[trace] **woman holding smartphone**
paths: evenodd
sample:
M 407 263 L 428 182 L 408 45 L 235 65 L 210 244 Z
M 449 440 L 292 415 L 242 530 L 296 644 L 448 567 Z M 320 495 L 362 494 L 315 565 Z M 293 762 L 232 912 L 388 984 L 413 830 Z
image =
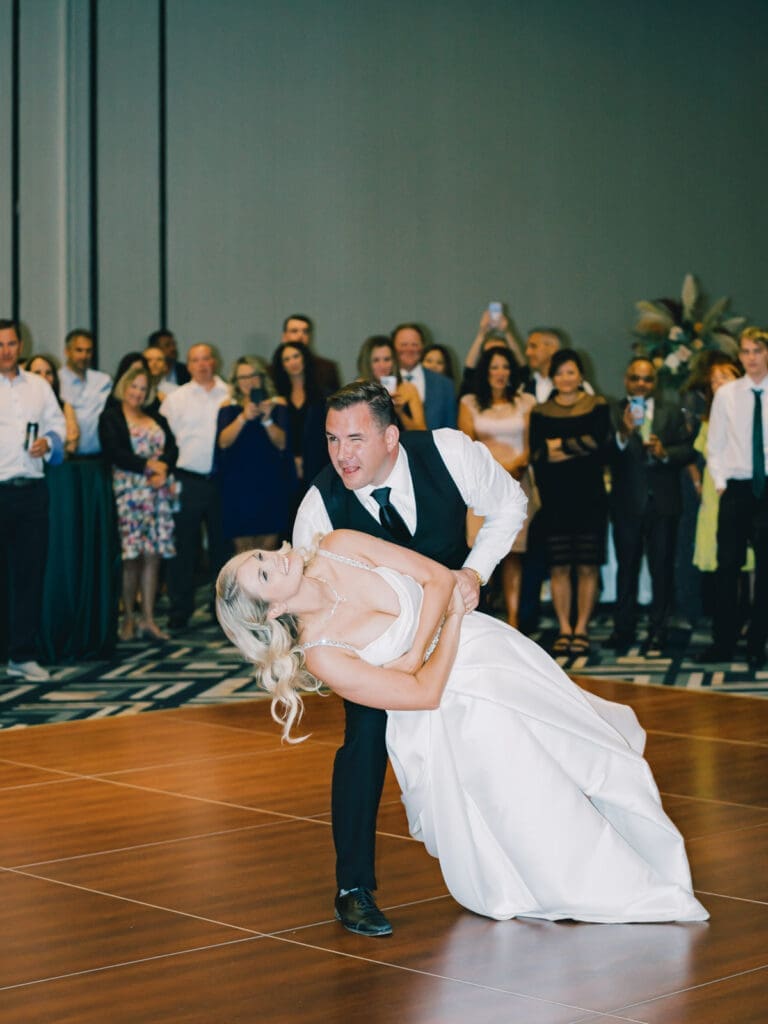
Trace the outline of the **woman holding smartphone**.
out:
M 263 362 L 254 356 L 242 356 L 235 363 L 230 378 L 232 397 L 219 411 L 214 466 L 221 492 L 224 536 L 232 540 L 236 553 L 256 546 L 274 551 L 287 530 L 290 498 L 295 482 L 289 461 L 284 458 L 288 413 L 284 400 L 276 396 Z
M 394 346 L 389 336 L 379 335 L 368 337 L 361 347 L 357 362 L 360 379 L 377 382 L 387 389 L 392 398 L 402 430 L 427 430 L 423 404 L 415 384 L 402 379 Z

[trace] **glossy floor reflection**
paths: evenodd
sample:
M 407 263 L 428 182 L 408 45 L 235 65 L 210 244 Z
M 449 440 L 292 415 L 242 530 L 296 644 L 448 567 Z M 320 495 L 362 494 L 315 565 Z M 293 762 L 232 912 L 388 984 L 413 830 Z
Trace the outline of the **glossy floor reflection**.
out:
M 658 1024 L 761 1022 L 768 1018 L 768 888 L 764 868 L 768 854 L 768 701 L 592 680 L 584 684 L 595 693 L 632 704 L 649 733 L 648 754 L 670 814 L 686 836 L 697 893 L 713 915 L 705 925 L 596 925 L 529 921 L 491 922 L 460 909 L 447 894 L 436 862 L 409 837 L 394 780 L 389 775 L 379 820 L 379 901 L 396 929 L 390 939 L 367 940 L 345 932 L 332 918 L 333 854 L 329 823 L 329 776 L 342 725 L 341 705 L 334 697 L 311 697 L 304 723 L 311 739 L 295 747 L 281 745 L 264 701 L 7 731 L 0 738 L 0 898 L 4 913 L 0 962 L 2 1024 L 44 1021 L 109 1024 L 349 1021 L 451 1024 L 465 1021 L 542 1024 L 630 1021 Z

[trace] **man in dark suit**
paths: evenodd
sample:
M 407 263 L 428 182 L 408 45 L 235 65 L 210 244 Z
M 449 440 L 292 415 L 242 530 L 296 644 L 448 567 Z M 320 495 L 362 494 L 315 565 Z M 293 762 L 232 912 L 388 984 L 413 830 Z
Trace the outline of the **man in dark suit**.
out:
M 625 376 L 626 398 L 612 406 L 614 433 L 610 456 L 612 478 L 611 509 L 618 569 L 614 632 L 608 643 L 624 654 L 635 636 L 637 587 L 642 556 L 646 552 L 652 583 L 652 596 L 648 634 L 643 644 L 643 653 L 662 648 L 666 642 L 666 623 L 672 605 L 674 556 L 677 526 L 682 507 L 680 470 L 694 459 L 691 437 L 681 407 L 654 393 L 657 381 L 654 365 L 648 359 L 637 357 L 629 363 Z
M 339 528 L 352 528 L 402 545 L 436 560 L 453 570 L 468 611 L 477 607 L 480 587 L 509 549 L 524 520 L 527 501 L 521 487 L 490 455 L 486 447 L 456 430 L 412 431 L 400 435 L 391 396 L 378 383 L 355 381 L 329 397 L 326 429 L 331 465 L 320 472 L 298 510 L 293 537 L 295 546 L 309 547 L 317 535 Z M 386 769 L 386 712 L 345 701 L 345 735 L 334 764 L 332 792 L 332 827 L 337 856 L 335 914 L 344 927 L 359 934 L 375 937 L 391 934 L 392 927 L 374 902 L 376 817 Z M 468 506 L 485 519 L 471 551 L 467 549 L 465 525 Z
M 424 405 L 427 428 L 431 430 L 447 427 L 455 428 L 457 420 L 457 400 L 452 380 L 444 375 L 428 370 L 421 365 L 425 344 L 423 332 L 419 325 L 412 323 L 405 323 L 397 326 L 393 331 L 391 337 L 398 359 L 400 370 L 404 379 L 413 383 L 416 387 Z
M 292 314 L 283 321 L 282 343 L 300 344 L 310 348 L 312 341 L 314 328 L 313 321 L 308 317 L 302 314 Z M 336 363 L 316 354 L 313 349 L 314 362 L 317 374 L 317 380 L 321 391 L 326 395 L 335 392 L 340 386 L 340 379 Z

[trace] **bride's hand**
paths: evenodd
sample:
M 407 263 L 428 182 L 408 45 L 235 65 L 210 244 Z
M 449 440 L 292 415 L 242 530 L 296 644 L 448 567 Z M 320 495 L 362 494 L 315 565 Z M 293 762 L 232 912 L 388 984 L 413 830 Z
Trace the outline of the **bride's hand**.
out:
M 446 617 L 453 615 L 457 615 L 461 617 L 468 612 L 466 605 L 465 599 L 458 585 L 456 585 L 453 590 L 450 602 L 446 611 Z

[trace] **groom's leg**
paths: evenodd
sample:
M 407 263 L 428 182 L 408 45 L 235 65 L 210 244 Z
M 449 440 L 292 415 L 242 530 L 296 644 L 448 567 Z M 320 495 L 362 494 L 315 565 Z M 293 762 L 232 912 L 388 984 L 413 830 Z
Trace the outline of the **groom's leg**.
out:
M 337 857 L 336 871 L 338 888 L 346 890 L 361 887 L 376 890 L 375 867 L 375 846 L 376 820 L 387 764 L 385 737 L 387 718 L 385 711 L 363 706 L 344 700 L 346 718 L 344 744 L 337 752 L 334 764 L 332 788 L 332 828 Z

